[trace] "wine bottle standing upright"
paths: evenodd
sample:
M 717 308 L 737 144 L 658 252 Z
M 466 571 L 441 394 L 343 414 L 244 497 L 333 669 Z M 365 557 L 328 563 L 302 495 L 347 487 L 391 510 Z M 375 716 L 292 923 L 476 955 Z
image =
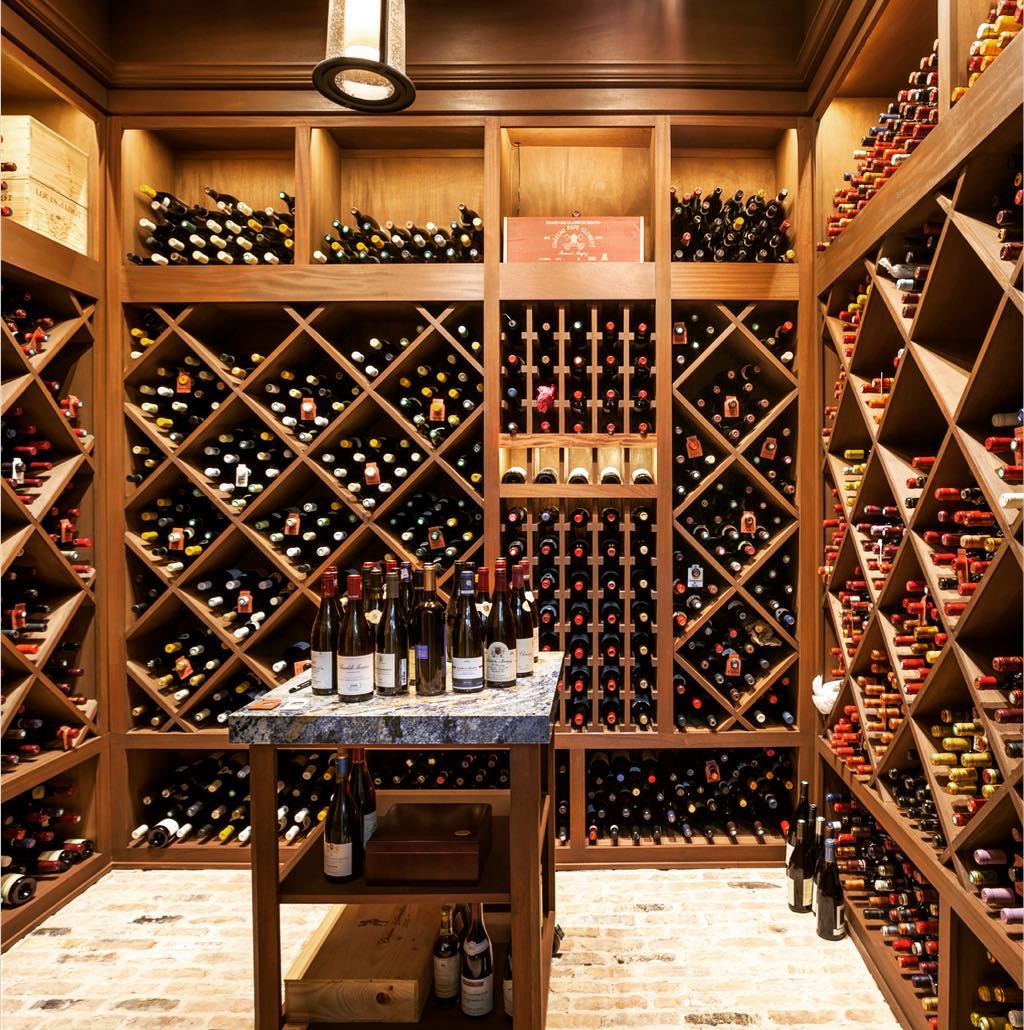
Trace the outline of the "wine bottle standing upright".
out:
M 485 678 L 488 686 L 495 688 L 509 688 L 515 685 L 517 670 L 517 629 L 507 593 L 507 580 L 506 563 L 502 558 L 495 561 L 495 582 L 485 629 L 486 659 Z
M 458 584 L 456 609 L 450 627 L 450 636 L 452 652 L 452 688 L 454 692 L 465 693 L 481 691 L 484 687 L 484 650 L 482 622 L 476 604 L 474 579 L 476 573 L 470 568 L 461 570 Z
M 509 1018 L 513 1018 L 514 1012 L 513 978 L 512 969 L 512 942 L 510 937 L 508 942 L 503 972 L 502 990 L 503 996 L 503 1004 L 505 1013 Z
M 791 911 L 801 913 L 810 912 L 813 887 L 813 862 L 811 856 L 811 849 L 808 845 L 808 824 L 800 817 L 797 821 L 795 845 L 787 865 L 787 879 L 788 903 Z
M 459 998 L 461 965 L 459 936 L 452 929 L 452 909 L 450 905 L 443 905 L 441 911 L 441 927 L 435 942 L 433 952 L 434 997 L 441 1006 L 453 1005 Z
M 824 864 L 816 888 L 817 935 L 824 940 L 839 940 L 846 936 L 847 931 L 845 917 L 843 889 L 839 876 L 835 852 L 835 839 L 827 838 L 824 845 Z
M 481 1017 L 492 1013 L 494 988 L 493 948 L 484 923 L 482 905 L 474 901 L 471 905 L 470 922 L 462 941 L 461 982 L 461 1006 L 464 1016 Z
M 366 845 L 377 829 L 376 793 L 367 761 L 365 748 L 351 748 L 351 765 L 350 778 L 354 795 L 361 819 L 361 838 L 364 851 Z
M 337 605 L 337 567 L 328 565 L 321 577 L 321 603 L 312 627 L 310 645 L 311 667 L 311 689 L 315 695 L 334 695 L 338 693 L 338 675 L 337 652 L 340 617 Z
M 516 628 L 516 662 L 517 676 L 532 676 L 535 657 L 532 617 L 525 596 L 525 582 L 521 563 L 515 563 L 512 568 L 512 582 L 509 597 L 510 606 Z
M 362 578 L 357 574 L 349 574 L 347 582 L 347 603 L 339 632 L 337 660 L 338 694 L 343 702 L 360 702 L 372 698 L 374 691 L 374 642 L 362 605 Z
M 324 874 L 327 879 L 338 882 L 346 882 L 354 879 L 362 873 L 364 852 L 362 844 L 362 819 L 354 794 L 350 776 L 350 761 L 348 751 L 340 750 L 335 757 L 335 791 L 326 820 L 324 835 Z
M 416 679 L 416 693 L 420 696 L 437 696 L 446 693 L 445 628 L 446 618 L 445 607 L 436 595 L 436 567 L 433 563 L 423 566 L 423 598 L 416 610 L 416 621 L 417 625 L 415 651 Z
M 377 693 L 383 696 L 399 696 L 407 694 L 409 689 L 409 649 L 408 632 L 400 597 L 400 581 L 398 571 L 391 571 L 387 573 L 383 611 L 375 628 L 374 673 L 374 686 Z
M 796 844 L 796 830 L 798 821 L 802 819 L 806 822 L 809 817 L 809 800 L 808 796 L 809 786 L 809 781 L 800 781 L 798 801 L 788 828 L 786 836 L 786 844 L 785 863 L 788 868 L 792 854 Z

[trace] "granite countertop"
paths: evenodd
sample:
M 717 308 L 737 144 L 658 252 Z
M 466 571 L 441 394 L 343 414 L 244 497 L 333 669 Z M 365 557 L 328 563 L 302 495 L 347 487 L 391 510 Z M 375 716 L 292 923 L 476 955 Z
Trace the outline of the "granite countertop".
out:
M 447 694 L 436 697 L 385 697 L 377 696 L 363 703 L 344 703 L 333 697 L 311 694 L 308 673 L 303 674 L 269 692 L 253 704 L 280 698 L 278 707 L 253 710 L 252 703 L 229 717 L 229 738 L 232 743 L 289 745 L 337 744 L 342 745 L 396 745 L 427 746 L 445 744 L 472 746 L 547 743 L 551 738 L 557 687 L 563 664 L 563 652 L 541 652 L 532 677 L 519 679 L 513 689 L 488 689 L 474 694 Z

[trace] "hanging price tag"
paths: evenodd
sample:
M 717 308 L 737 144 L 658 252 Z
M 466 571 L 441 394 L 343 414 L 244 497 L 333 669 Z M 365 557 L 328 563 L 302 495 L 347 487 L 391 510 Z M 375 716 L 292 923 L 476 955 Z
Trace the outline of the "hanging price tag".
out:
M 167 537 L 167 546 L 169 550 L 183 550 L 185 537 L 183 529 L 179 527 L 173 527 Z
M 673 330 L 672 339 L 674 344 L 684 346 L 687 344 L 688 336 L 687 326 L 685 322 L 677 322 L 673 324 Z
M 286 518 L 283 531 L 284 535 L 292 536 L 296 536 L 300 534 L 301 526 L 301 517 L 299 513 L 289 513 Z
M 293 675 L 297 676 L 309 669 L 311 664 L 311 660 L 307 659 L 294 662 L 293 665 Z
M 757 529 L 757 524 L 756 515 L 751 511 L 744 511 L 741 515 L 739 529 L 741 533 L 748 534 L 754 534 Z
M 687 567 L 687 587 L 692 588 L 702 588 L 704 584 L 704 571 L 702 566 L 695 564 Z
M 59 523 L 60 539 L 62 543 L 68 543 L 74 539 L 75 531 L 75 525 L 70 519 L 62 518 Z
M 735 677 L 741 675 L 742 669 L 742 665 L 739 655 L 733 651 L 728 651 L 725 656 L 725 666 L 724 673 L 726 676 Z
M 706 782 L 711 783 L 717 783 L 721 778 L 721 774 L 717 762 L 714 760 L 705 761 L 705 770 Z
M 685 438 L 686 457 L 691 458 L 698 458 L 703 456 L 703 449 L 700 439 L 696 435 L 692 435 Z
M 12 458 L 12 472 L 11 479 L 15 485 L 22 485 L 25 477 L 25 462 L 19 456 Z
M 431 550 L 439 550 L 445 548 L 445 541 L 442 529 L 439 527 L 431 527 L 428 531 L 428 545 Z
M 188 373 L 182 372 L 176 376 L 175 392 L 179 394 L 190 394 L 192 391 L 192 378 Z
M 729 395 L 724 398 L 723 405 L 723 417 L 730 419 L 736 419 L 740 417 L 740 407 L 738 399 L 736 396 Z
M 315 399 L 311 397 L 302 397 L 300 404 L 300 410 L 299 415 L 300 419 L 308 421 L 316 418 L 317 412 Z
M 364 482 L 368 485 L 379 485 L 381 480 L 378 464 L 375 462 L 367 462 L 364 467 Z
M 185 680 L 193 674 L 193 668 L 189 660 L 186 656 L 182 655 L 175 660 L 174 669 L 180 680 Z
M 431 400 L 428 417 L 430 421 L 445 421 L 445 405 L 443 399 L 435 397 Z
M 247 614 L 253 612 L 253 601 L 251 591 L 247 590 L 240 590 L 237 597 L 236 612 Z
M 767 437 L 763 442 L 760 453 L 761 458 L 767 460 L 774 460 L 777 454 L 778 447 L 776 437 Z
M 17 603 L 11 610 L 11 629 L 18 630 L 24 627 L 26 620 L 26 607 L 25 603 Z
M 235 472 L 234 483 L 236 488 L 248 488 L 251 471 L 249 467 L 240 461 L 236 466 Z

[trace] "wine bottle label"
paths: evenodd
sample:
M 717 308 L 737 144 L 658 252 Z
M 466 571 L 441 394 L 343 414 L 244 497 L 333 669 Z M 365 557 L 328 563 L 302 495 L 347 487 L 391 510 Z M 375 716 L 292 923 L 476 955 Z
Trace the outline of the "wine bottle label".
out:
M 374 656 L 372 652 L 368 654 L 352 656 L 336 655 L 338 692 L 342 696 L 361 696 L 367 694 L 372 694 L 374 681 Z
M 534 660 L 535 662 L 540 652 L 539 633 L 539 627 L 535 627 L 533 630 L 532 639 L 533 652 L 534 656 Z
M 343 844 L 335 844 L 324 840 L 324 872 L 326 876 L 339 877 L 351 876 L 353 871 L 353 846 L 351 842 Z
M 408 655 L 408 677 L 410 685 L 414 685 L 416 681 L 415 670 L 416 666 L 415 662 L 416 654 L 415 646 L 409 648 Z
M 453 690 L 469 690 L 481 688 L 484 682 L 484 662 L 483 655 L 472 657 L 452 657 L 452 682 Z
M 513 980 L 507 979 L 503 981 L 503 1001 L 505 1014 L 510 1018 L 514 1015 L 513 992 Z
M 435 955 L 433 959 L 434 971 L 434 991 L 437 998 L 445 1000 L 454 998 L 458 995 L 460 986 L 460 958 L 458 954 L 446 957 L 439 957 Z
M 789 900 L 791 905 L 804 908 L 809 908 L 812 902 L 813 884 L 813 879 L 809 877 L 790 877 L 788 881 Z
M 376 831 L 378 823 L 376 810 L 363 815 L 362 822 L 362 839 L 364 848 Z
M 379 690 L 394 690 L 396 686 L 405 689 L 408 685 L 408 672 L 409 664 L 406 657 L 397 658 L 394 654 L 378 652 L 374 654 L 374 679 L 375 687 Z
M 692 458 L 702 457 L 704 452 L 699 437 L 692 435 L 685 438 L 686 456 Z
M 472 980 L 462 976 L 461 981 L 461 1005 L 463 1013 L 468 1016 L 485 1016 L 493 1010 L 493 973 L 480 980 Z
M 533 636 L 520 639 L 517 638 L 516 658 L 517 672 L 518 675 L 531 675 L 534 658 L 534 649 Z
M 696 565 L 690 565 L 687 570 L 687 586 L 690 588 L 702 588 L 704 584 L 704 571 L 702 566 Z
M 516 680 L 517 654 L 506 645 L 498 640 L 488 646 L 486 653 L 486 677 L 489 683 L 502 683 Z
M 314 694 L 334 694 L 334 688 L 332 680 L 332 675 L 335 658 L 333 652 L 323 651 L 311 651 L 311 689 Z

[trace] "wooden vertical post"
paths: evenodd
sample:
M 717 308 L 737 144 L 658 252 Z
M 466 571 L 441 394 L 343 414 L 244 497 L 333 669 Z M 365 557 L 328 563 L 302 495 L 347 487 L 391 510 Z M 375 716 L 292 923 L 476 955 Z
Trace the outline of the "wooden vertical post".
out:
M 501 357 L 501 335 L 499 290 L 501 243 L 501 160 L 501 132 L 498 118 L 486 118 L 484 132 L 484 200 L 482 213 L 486 245 L 484 254 L 483 345 L 484 384 L 483 455 L 485 563 L 490 567 L 500 554 L 501 505 L 498 488 L 500 478 L 498 440 L 501 424 L 500 379 Z
M 525 971 L 516 975 L 514 997 L 514 1024 L 524 1030 L 542 1030 L 545 1007 L 541 989 L 544 981 L 541 965 L 544 958 L 541 953 L 541 900 L 537 882 L 539 876 L 541 849 L 539 835 L 542 745 L 512 745 L 510 749 L 510 873 L 512 952 L 512 969 Z
M 278 852 L 276 801 L 277 764 L 275 747 L 268 745 L 252 745 L 249 750 L 250 777 L 251 847 L 253 936 L 253 957 L 255 1030 L 278 1030 L 281 1024 L 281 975 Z

